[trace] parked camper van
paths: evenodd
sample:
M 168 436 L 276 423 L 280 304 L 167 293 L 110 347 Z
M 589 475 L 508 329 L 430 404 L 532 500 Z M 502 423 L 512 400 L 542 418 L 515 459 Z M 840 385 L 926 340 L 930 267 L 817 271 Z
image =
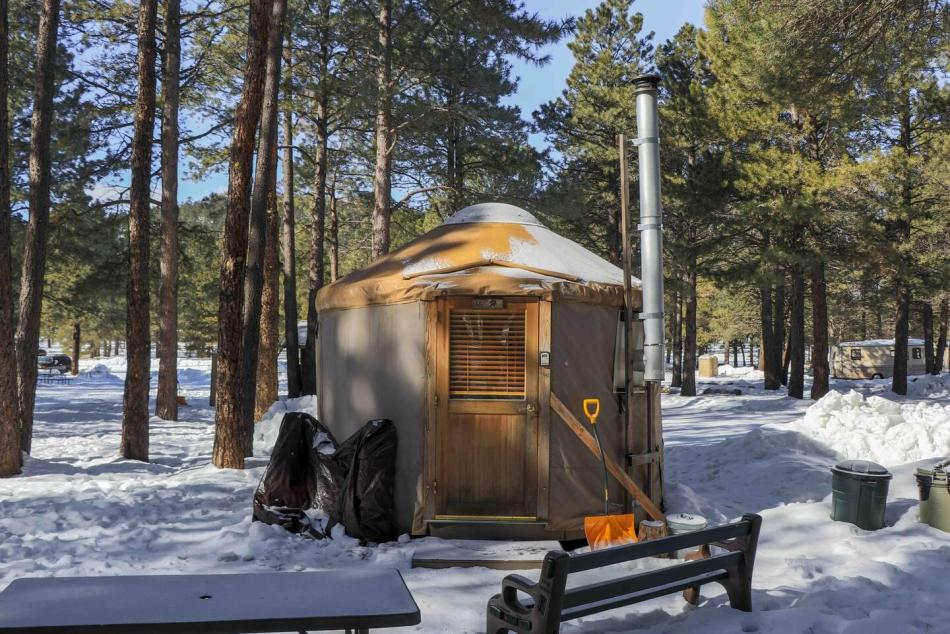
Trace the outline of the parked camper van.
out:
M 894 339 L 854 341 L 840 343 L 831 350 L 831 364 L 835 378 L 854 379 L 888 378 L 893 375 L 894 355 Z M 923 339 L 908 339 L 908 375 L 920 375 L 925 373 L 924 344 Z

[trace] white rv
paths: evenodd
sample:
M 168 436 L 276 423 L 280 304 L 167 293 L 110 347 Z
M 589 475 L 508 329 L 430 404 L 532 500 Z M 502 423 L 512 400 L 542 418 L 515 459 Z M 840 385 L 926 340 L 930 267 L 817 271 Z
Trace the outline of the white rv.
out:
M 881 340 L 850 341 L 837 344 L 831 351 L 831 362 L 832 370 L 834 378 L 855 379 L 889 378 L 893 375 L 894 355 L 894 339 Z M 908 375 L 920 375 L 925 373 L 924 340 L 911 338 L 908 341 Z

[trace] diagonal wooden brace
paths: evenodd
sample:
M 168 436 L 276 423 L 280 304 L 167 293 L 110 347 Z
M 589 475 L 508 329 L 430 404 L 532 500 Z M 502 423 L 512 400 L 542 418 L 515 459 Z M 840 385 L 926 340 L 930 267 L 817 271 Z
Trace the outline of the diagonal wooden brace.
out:
M 646 493 L 644 493 L 621 467 L 609 457 L 605 457 L 608 470 L 613 476 L 643 507 L 652 519 L 665 521 L 665 517 L 661 510 L 656 506 Z M 554 393 L 550 393 L 550 407 L 578 437 L 594 456 L 599 459 L 600 455 L 596 441 L 583 425 Z

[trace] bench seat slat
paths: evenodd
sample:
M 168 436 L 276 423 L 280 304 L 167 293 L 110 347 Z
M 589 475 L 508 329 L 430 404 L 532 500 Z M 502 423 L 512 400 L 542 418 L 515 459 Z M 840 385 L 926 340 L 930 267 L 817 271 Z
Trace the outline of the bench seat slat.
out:
M 613 609 L 631 605 L 655 598 L 675 593 L 691 587 L 706 584 L 728 578 L 728 573 L 723 571 L 708 573 L 686 580 L 670 583 L 623 595 L 562 610 L 561 621 L 566 621 Z
M 739 563 L 744 556 L 742 552 L 731 552 L 713 557 L 639 573 L 620 578 L 569 589 L 565 592 L 563 606 L 566 609 L 606 600 L 616 596 L 634 594 L 654 587 L 681 582 L 688 582 L 685 587 L 696 585 L 696 578 L 710 572 L 723 570 Z
M 688 548 L 748 535 L 751 527 L 748 522 L 742 521 L 733 524 L 716 527 L 693 533 L 682 534 L 645 542 L 616 546 L 588 553 L 571 556 L 569 573 L 580 572 L 624 562 L 654 556 Z

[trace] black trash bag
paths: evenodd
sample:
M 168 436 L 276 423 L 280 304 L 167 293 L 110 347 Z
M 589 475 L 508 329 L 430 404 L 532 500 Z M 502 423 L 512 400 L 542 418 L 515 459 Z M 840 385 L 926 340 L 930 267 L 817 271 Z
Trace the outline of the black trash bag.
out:
M 285 415 L 268 464 L 255 492 L 253 503 L 253 520 L 278 525 L 293 533 L 308 533 L 316 537 L 323 537 L 322 533 L 311 524 L 305 511 L 319 505 L 320 501 L 329 496 L 336 497 L 342 480 L 336 480 L 335 464 L 332 468 L 327 467 L 336 449 L 336 442 L 331 433 L 315 418 L 305 413 L 293 412 Z
M 397 440 L 395 425 L 390 420 L 381 419 L 370 421 L 341 445 L 334 456 L 335 461 L 345 475 L 341 492 L 335 512 L 331 514 L 327 529 L 340 522 L 348 535 L 366 541 L 387 542 L 397 538 L 394 522 L 394 493 Z

